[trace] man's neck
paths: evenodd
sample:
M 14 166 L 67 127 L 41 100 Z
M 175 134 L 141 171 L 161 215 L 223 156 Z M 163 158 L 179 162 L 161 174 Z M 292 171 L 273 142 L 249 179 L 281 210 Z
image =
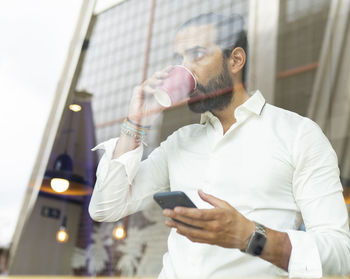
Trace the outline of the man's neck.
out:
M 242 104 L 250 97 L 243 86 L 238 86 L 234 88 L 234 92 L 231 103 L 225 109 L 218 111 L 213 110 L 212 112 L 220 121 L 222 125 L 223 129 L 223 131 L 224 135 L 227 131 L 236 121 L 234 114 L 235 109 Z

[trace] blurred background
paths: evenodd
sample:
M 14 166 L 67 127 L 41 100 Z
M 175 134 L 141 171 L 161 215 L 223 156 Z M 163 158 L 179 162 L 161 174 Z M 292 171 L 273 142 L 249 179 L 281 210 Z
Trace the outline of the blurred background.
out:
M 350 0 L 264 0 L 176 0 L 52 0 L 8 1 L 0 1 L 0 97 L 1 150 L 0 164 L 0 274 L 26 275 L 157 276 L 162 266 L 162 256 L 166 250 L 168 232 L 159 208 L 155 205 L 147 211 L 137 213 L 115 223 L 95 223 L 88 217 L 87 208 L 95 180 L 95 171 L 101 154 L 89 150 L 99 143 L 119 135 L 122 121 L 126 115 L 133 87 L 155 72 L 173 63 L 172 46 L 176 28 L 188 19 L 202 13 L 213 12 L 225 14 L 238 13 L 244 17 L 249 43 L 249 61 L 247 86 L 251 90 L 260 89 L 268 102 L 311 118 L 318 123 L 331 142 L 338 156 L 341 179 L 343 184 L 345 200 L 349 210 L 350 200 L 350 62 Z M 199 122 L 199 115 L 190 112 L 186 105 L 168 109 L 159 117 L 147 139 L 145 157 L 175 130 L 187 124 Z

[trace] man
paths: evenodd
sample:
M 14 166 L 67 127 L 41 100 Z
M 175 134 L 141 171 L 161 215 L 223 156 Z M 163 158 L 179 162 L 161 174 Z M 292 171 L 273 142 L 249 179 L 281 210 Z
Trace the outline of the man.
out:
M 258 276 L 288 275 L 292 277 L 320 277 L 327 274 L 332 275 L 346 274 L 350 272 L 350 236 L 345 205 L 340 182 L 336 155 L 323 133 L 314 122 L 297 114 L 267 104 L 259 90 L 250 96 L 243 85 L 246 62 L 246 36 L 243 30 L 243 19 L 237 15 L 226 17 L 210 13 L 198 16 L 184 24 L 177 32 L 174 43 L 175 54 L 196 77 L 198 86 L 190 95 L 189 106 L 195 112 L 202 113 L 201 123 L 183 127 L 170 136 L 142 162 L 142 135 L 149 129 L 154 117 L 151 112 L 161 108 L 152 96 L 156 87 L 168 76 L 169 68 L 157 73 L 134 90 L 129 110 L 129 116 L 123 125 L 122 133 L 119 139 L 112 139 L 95 147 L 105 150 L 97 171 L 97 180 L 89 208 L 90 214 L 95 221 L 114 221 L 144 208 L 151 202 L 153 194 L 160 191 L 181 190 L 194 199 L 199 209 L 179 208 L 163 211 L 164 216 L 170 217 L 165 224 L 172 228 L 168 242 L 168 251 L 163 258 L 163 268 L 159 278 L 222 278 L 240 276 Z M 303 221 L 307 232 L 297 230 Z M 223 91 L 221 95 L 213 93 Z M 186 224 L 173 221 L 178 220 Z

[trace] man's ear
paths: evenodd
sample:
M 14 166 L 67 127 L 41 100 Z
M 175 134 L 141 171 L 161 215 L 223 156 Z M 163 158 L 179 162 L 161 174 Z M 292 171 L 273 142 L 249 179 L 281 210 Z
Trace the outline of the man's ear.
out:
M 246 62 L 246 54 L 242 47 L 236 47 L 231 53 L 229 60 L 230 69 L 229 69 L 233 75 L 236 74 L 242 70 Z

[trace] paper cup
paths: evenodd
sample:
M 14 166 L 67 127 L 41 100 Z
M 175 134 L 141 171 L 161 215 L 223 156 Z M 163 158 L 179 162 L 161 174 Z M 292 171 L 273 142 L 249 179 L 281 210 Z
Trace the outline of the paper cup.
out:
M 188 94 L 196 88 L 197 83 L 195 78 L 191 71 L 185 67 L 181 65 L 177 65 L 169 72 L 169 76 L 165 79 L 161 85 L 156 88 L 154 95 L 159 104 L 165 107 L 168 107 L 175 104 L 185 100 L 188 96 Z

